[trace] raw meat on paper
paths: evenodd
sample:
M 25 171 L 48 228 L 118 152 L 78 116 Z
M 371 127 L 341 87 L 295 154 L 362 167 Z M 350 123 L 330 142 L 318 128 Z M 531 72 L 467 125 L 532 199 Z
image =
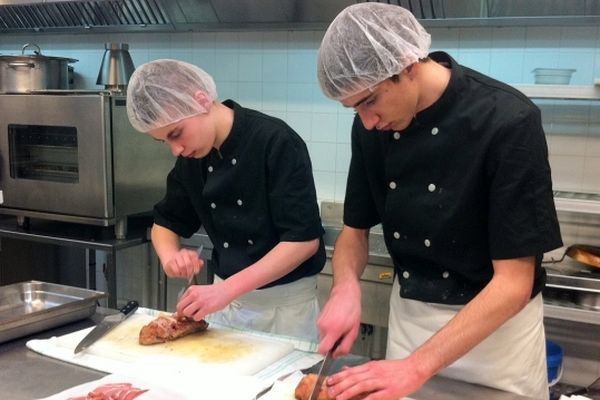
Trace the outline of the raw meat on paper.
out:
M 149 390 L 147 389 L 142 389 L 134 387 L 131 383 L 108 383 L 110 384 L 101 385 L 85 396 L 77 397 L 72 397 L 66 400 L 132 400 Z

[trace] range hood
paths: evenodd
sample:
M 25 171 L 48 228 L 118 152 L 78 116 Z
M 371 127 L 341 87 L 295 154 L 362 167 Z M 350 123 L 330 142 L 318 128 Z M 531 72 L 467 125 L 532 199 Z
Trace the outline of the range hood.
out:
M 71 32 L 121 32 L 134 31 L 157 32 L 224 30 L 263 30 L 270 29 L 291 30 L 324 29 L 345 6 L 364 1 L 356 0 L 0 0 L 0 32 L 23 33 L 42 32 L 50 33 Z M 379 2 L 400 5 L 412 10 L 425 26 L 524 25 L 542 24 L 567 25 L 598 24 L 600 20 L 600 0 L 380 0 Z

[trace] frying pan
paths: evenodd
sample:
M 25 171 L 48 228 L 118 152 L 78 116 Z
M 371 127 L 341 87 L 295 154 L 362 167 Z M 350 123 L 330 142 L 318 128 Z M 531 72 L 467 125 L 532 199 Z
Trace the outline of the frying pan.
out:
M 587 265 L 592 267 L 600 269 L 600 247 L 590 245 L 580 244 L 576 244 L 568 247 L 565 251 L 561 258 L 557 260 L 544 261 L 544 263 L 557 263 L 563 261 L 564 257 L 568 256 L 574 259 L 579 262 Z

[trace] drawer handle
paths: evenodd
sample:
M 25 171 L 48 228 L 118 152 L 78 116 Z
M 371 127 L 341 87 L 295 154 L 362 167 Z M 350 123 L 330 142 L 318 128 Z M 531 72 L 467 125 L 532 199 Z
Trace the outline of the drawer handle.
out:
M 379 280 L 388 280 L 392 278 L 393 276 L 392 272 L 380 272 L 378 276 Z

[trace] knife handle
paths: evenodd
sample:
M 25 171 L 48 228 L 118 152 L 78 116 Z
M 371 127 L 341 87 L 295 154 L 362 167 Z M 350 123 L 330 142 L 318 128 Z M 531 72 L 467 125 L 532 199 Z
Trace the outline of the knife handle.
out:
M 139 306 L 138 302 L 134 300 L 131 300 L 123 307 L 118 311 L 120 312 L 126 316 L 128 316 L 136 311 Z

